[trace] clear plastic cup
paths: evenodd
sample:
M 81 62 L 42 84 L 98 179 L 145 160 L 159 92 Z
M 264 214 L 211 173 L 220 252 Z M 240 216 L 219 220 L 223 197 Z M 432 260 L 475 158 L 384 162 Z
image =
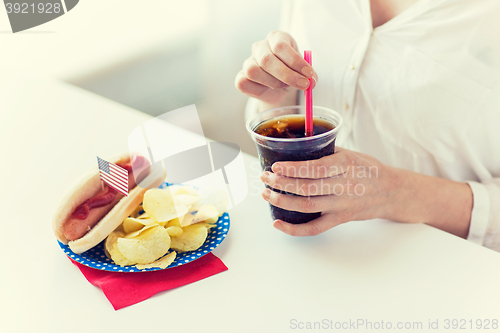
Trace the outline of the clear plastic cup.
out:
M 277 138 L 260 135 L 254 131 L 260 124 L 271 119 L 288 115 L 305 115 L 305 106 L 287 106 L 260 112 L 246 122 L 246 127 L 252 138 L 256 142 L 261 166 L 264 171 L 272 172 L 271 168 L 274 163 L 280 161 L 299 161 L 314 160 L 334 153 L 337 134 L 342 124 L 342 118 L 340 114 L 333 110 L 324 107 L 314 106 L 313 109 L 314 119 L 320 118 L 327 121 L 335 126 L 332 130 L 316 135 L 310 137 L 296 138 Z M 271 211 L 273 219 L 279 219 L 293 224 L 306 223 L 320 216 L 322 213 L 305 213 L 285 210 L 275 206 L 271 205 Z M 287 192 L 271 188 L 266 185 L 266 187 L 274 191 L 288 195 L 296 195 Z

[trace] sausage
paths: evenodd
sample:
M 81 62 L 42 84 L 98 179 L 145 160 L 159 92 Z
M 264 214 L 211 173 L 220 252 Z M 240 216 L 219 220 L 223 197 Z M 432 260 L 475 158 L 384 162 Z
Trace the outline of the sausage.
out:
M 72 217 L 65 223 L 63 227 L 63 231 L 65 236 L 68 240 L 75 240 L 81 238 L 105 216 L 121 199 L 124 195 L 120 193 L 116 193 L 115 197 L 111 203 L 107 205 L 95 208 L 90 209 L 88 216 L 84 219 L 77 219 Z M 98 193 L 97 195 L 101 195 L 105 193 L 105 190 Z

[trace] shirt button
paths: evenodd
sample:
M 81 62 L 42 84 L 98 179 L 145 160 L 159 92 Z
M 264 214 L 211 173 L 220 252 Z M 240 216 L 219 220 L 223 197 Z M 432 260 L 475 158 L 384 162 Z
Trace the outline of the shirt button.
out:
M 353 70 L 355 69 L 355 66 L 353 65 L 351 65 L 350 69 Z
M 345 108 L 343 109 L 347 111 L 349 108 L 349 107 L 348 103 L 345 103 L 343 108 Z

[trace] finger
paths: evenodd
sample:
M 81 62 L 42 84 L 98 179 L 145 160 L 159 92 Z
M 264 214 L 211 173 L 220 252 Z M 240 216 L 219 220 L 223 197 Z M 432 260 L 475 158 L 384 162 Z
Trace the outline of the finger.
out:
M 256 60 L 253 57 L 246 59 L 243 65 L 243 72 L 248 79 L 252 81 L 268 87 L 274 89 L 283 88 L 287 85 L 271 75 L 263 70 L 258 64 Z
M 284 176 L 265 171 L 261 176 L 261 180 L 266 184 L 274 189 L 303 196 L 311 196 L 332 195 L 330 194 L 338 195 L 342 194 L 345 186 L 349 179 L 348 179 L 347 175 L 341 175 L 333 177 L 317 179 L 299 178 L 293 178 Z
M 262 41 L 254 44 L 252 53 L 258 64 L 263 70 L 290 86 L 303 90 L 307 89 L 309 85 L 309 80 L 304 76 L 291 69 L 278 58 L 272 52 L 267 41 Z
M 290 68 L 299 73 L 300 73 L 308 78 L 312 77 L 314 73 L 312 66 L 299 54 L 298 50 L 293 48 L 292 44 L 294 40 L 288 33 L 279 31 L 273 31 L 268 36 L 268 41 L 270 48 L 274 55 Z
M 272 205 L 286 210 L 307 213 L 312 213 L 335 209 L 339 209 L 334 200 L 335 196 L 317 196 L 309 197 L 288 195 L 279 193 L 266 188 L 262 193 L 262 197 Z
M 279 220 L 274 221 L 273 226 L 277 229 L 289 235 L 294 236 L 314 236 L 322 233 L 334 227 L 343 223 L 341 220 L 335 218 L 334 214 L 325 214 L 307 223 L 299 224 L 293 224 L 289 223 Z
M 316 87 L 318 79 L 318 76 L 315 71 L 312 78 L 312 89 L 314 89 Z
M 349 171 L 351 160 L 350 154 L 345 150 L 339 150 L 337 153 L 323 157 L 319 159 L 315 160 L 287 162 L 277 162 L 272 165 L 272 172 L 288 177 L 299 178 L 308 178 L 312 179 L 327 178 L 341 175 Z
M 252 97 L 256 97 L 256 98 L 263 94 L 267 91 L 269 90 L 269 88 L 265 86 L 258 83 L 252 81 L 248 79 L 242 71 L 240 71 L 237 75 L 235 81 L 235 85 L 237 89 L 246 94 Z

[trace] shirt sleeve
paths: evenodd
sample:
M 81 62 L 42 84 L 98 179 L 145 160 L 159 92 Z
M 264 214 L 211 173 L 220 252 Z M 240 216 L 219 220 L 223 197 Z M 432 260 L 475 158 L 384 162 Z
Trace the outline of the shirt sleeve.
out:
M 500 178 L 495 178 L 490 181 L 481 183 L 473 181 L 467 182 L 471 188 L 474 200 L 469 231 L 468 240 L 480 245 L 490 248 L 496 251 L 500 251 Z
M 476 120 L 472 122 L 467 138 L 470 144 L 468 150 L 475 153 L 468 156 L 475 174 L 468 183 L 472 190 L 473 196 L 473 207 L 469 230 L 468 240 L 496 251 L 500 252 L 500 155 L 498 151 L 498 143 L 500 139 L 500 132 L 497 127 L 500 122 L 500 79 L 492 85 L 490 92 L 482 102 Z M 490 71 L 500 73 L 500 61 L 497 67 L 492 67 Z

